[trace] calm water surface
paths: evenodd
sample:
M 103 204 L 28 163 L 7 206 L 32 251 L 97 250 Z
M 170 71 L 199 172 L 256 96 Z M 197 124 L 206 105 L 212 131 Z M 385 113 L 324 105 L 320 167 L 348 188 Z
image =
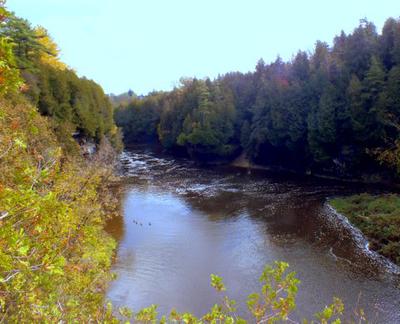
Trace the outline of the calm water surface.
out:
M 327 197 L 352 193 L 366 189 L 330 182 L 272 175 L 265 172 L 253 172 L 225 167 L 205 168 L 197 167 L 188 161 L 175 159 L 150 150 L 137 149 L 124 152 L 121 156 L 122 170 L 124 177 L 122 205 L 124 218 L 112 220 L 107 229 L 117 238 L 119 245 L 113 270 L 119 276 L 110 286 L 107 297 L 117 306 L 128 306 L 135 310 L 154 304 L 160 305 L 158 309 L 161 314 L 168 313 L 174 307 L 179 311 L 189 311 L 198 316 L 205 313 L 213 304 L 219 301 L 219 297 L 209 285 L 209 275 L 213 273 L 222 276 L 227 287 L 227 294 L 242 305 L 248 294 L 261 288 L 258 279 L 265 264 L 280 260 L 288 262 L 301 281 L 297 302 L 298 307 L 292 318 L 297 319 L 309 317 L 331 302 L 334 295 L 342 298 L 348 309 L 348 319 L 356 305 L 365 308 L 370 320 L 380 323 L 400 323 L 400 294 L 398 268 L 366 249 L 367 243 L 360 234 L 352 229 L 347 222 L 330 209 L 326 202 Z M 248 316 L 245 306 L 239 306 L 239 312 L 244 318 Z

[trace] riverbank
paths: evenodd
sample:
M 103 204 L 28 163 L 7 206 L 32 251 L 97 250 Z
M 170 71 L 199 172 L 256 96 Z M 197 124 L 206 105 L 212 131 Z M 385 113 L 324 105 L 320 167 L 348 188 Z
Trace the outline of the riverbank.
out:
M 368 241 L 368 248 L 387 258 L 396 265 L 400 266 L 400 196 L 397 194 L 391 194 L 373 195 L 364 193 L 347 197 L 330 199 L 329 204 L 336 212 L 341 214 L 348 219 L 351 224 L 361 231 Z M 260 165 L 254 164 L 243 154 L 242 154 L 231 163 L 232 166 L 249 170 L 259 170 L 274 171 L 290 173 L 296 173 L 292 170 L 275 169 Z M 318 174 L 307 174 L 317 178 L 345 182 L 352 183 L 373 184 L 377 185 L 388 186 L 387 183 L 383 183 L 370 181 L 365 181 L 358 179 L 346 179 Z M 393 188 L 393 184 L 388 187 Z M 398 190 L 398 185 L 394 187 Z
M 365 193 L 348 197 L 331 199 L 329 202 L 334 209 L 348 218 L 353 225 L 360 229 L 362 233 L 366 236 L 369 241 L 369 248 L 388 258 L 395 264 L 400 265 L 400 197 L 396 194 L 387 194 L 376 196 Z
M 308 171 L 306 172 L 299 172 L 295 170 L 283 167 L 262 165 L 252 162 L 243 152 L 235 159 L 227 164 L 231 166 L 243 169 L 252 170 L 262 170 L 274 172 L 280 172 L 302 176 L 306 176 L 329 180 L 337 181 L 345 183 L 354 184 L 359 184 L 379 186 L 390 189 L 396 190 L 400 190 L 400 185 L 397 183 L 388 181 L 384 179 L 377 175 L 364 176 L 359 178 L 344 177 L 340 177 L 328 174 L 321 173 Z

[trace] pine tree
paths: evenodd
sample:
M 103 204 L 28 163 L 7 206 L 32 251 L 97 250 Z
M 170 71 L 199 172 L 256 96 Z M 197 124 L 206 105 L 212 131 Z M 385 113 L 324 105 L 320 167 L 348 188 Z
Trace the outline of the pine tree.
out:
M 336 113 L 339 104 L 337 100 L 336 90 L 332 84 L 330 84 L 325 89 L 320 99 L 317 111 L 314 111 L 309 118 L 309 130 L 308 137 L 311 153 L 317 161 L 326 161 L 336 156 L 337 154 L 335 147 L 337 134 L 336 129 Z

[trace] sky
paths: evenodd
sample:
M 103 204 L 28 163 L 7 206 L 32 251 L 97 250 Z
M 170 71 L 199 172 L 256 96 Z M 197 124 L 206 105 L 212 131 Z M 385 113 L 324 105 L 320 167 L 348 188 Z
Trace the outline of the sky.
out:
M 365 18 L 375 23 L 380 32 L 387 17 L 400 17 L 400 0 L 263 0 L 7 0 L 7 7 L 19 16 L 27 19 L 34 25 L 43 25 L 61 48 L 61 59 L 79 74 L 95 81 L 103 87 L 106 93 L 118 94 L 132 89 L 136 94 L 145 94 L 154 90 L 169 90 L 178 85 L 181 77 L 213 78 L 225 73 L 234 71 L 251 72 L 260 58 L 269 63 L 279 55 L 285 60 L 290 60 L 298 50 L 312 51 L 316 40 L 322 40 L 331 44 L 334 37 L 343 29 L 347 34 L 357 27 L 360 19 Z

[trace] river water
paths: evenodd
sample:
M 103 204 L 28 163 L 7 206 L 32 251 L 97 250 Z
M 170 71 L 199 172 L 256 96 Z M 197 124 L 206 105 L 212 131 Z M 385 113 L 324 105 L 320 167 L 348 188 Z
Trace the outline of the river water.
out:
M 159 313 L 166 314 L 174 307 L 179 311 L 189 311 L 198 316 L 203 314 L 214 304 L 220 301 L 220 296 L 208 285 L 211 272 L 222 276 L 227 287 L 227 295 L 238 301 L 238 314 L 248 317 L 245 301 L 248 294 L 259 290 L 260 286 L 258 279 L 265 264 L 271 264 L 276 260 L 286 261 L 301 281 L 297 301 L 297 309 L 293 314 L 292 319 L 308 318 L 331 302 L 334 296 L 340 297 L 346 305 L 346 318 L 350 319 L 355 308 L 364 308 L 370 321 L 380 323 L 400 323 L 400 289 L 398 268 L 367 249 L 367 241 L 328 206 L 327 198 L 338 195 L 345 195 L 370 189 L 307 178 L 271 174 L 265 171 L 253 171 L 224 167 L 202 168 L 187 160 L 174 158 L 149 149 L 139 148 L 125 151 L 121 156 L 122 173 L 124 177 L 122 202 L 123 218 L 111 220 L 107 228 L 119 243 L 113 269 L 118 277 L 110 286 L 106 297 L 117 306 L 129 306 L 135 311 L 152 304 L 157 304 Z

